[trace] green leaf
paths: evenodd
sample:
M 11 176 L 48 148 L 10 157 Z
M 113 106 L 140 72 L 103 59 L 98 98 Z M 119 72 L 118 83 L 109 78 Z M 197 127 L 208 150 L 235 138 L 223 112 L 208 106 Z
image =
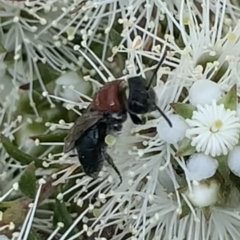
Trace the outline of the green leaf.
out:
M 38 235 L 36 231 L 32 228 L 31 229 L 28 236 L 28 240 L 41 240 L 40 236 Z
M 205 207 L 201 209 L 203 210 L 202 211 L 205 218 L 207 222 L 208 222 L 211 216 L 211 208 L 209 207 Z
M 237 88 L 236 83 L 230 90 L 223 98 L 218 101 L 218 104 L 223 104 L 226 109 L 235 110 L 237 109 Z
M 7 52 L 4 58 L 4 63 L 7 65 L 12 65 L 14 62 L 14 53 L 12 52 Z
M 177 190 L 179 193 L 183 193 L 183 194 L 187 193 L 185 192 L 188 191 L 188 188 L 187 184 L 183 184 L 185 185 L 181 185 Z
M 227 156 L 221 155 L 223 156 L 219 156 L 215 157 L 218 162 L 219 166 L 218 167 L 218 172 L 221 174 L 218 176 L 222 176 L 222 179 L 223 177 L 225 183 L 229 182 L 229 175 L 230 171 L 228 167 L 228 163 Z
M 20 91 L 20 98 L 17 104 L 17 111 L 21 113 L 35 114 L 33 113 L 35 113 L 32 107 L 31 105 L 30 107 L 29 94 L 29 93 L 25 91 Z M 32 92 L 32 97 L 33 101 L 36 105 L 37 109 L 41 109 L 38 106 L 44 102 L 47 102 L 47 99 L 44 99 L 44 98 L 41 94 L 34 90 Z
M 45 85 L 57 79 L 62 73 L 55 70 L 50 67 L 49 65 L 41 63 L 40 61 L 38 64 L 38 68 L 41 76 L 44 83 L 44 85 Z
M 64 202 L 60 202 L 59 200 L 56 200 L 54 208 L 53 223 L 54 226 L 57 226 L 57 223 L 60 222 L 64 223 L 64 226 L 61 230 L 62 234 L 63 233 L 68 230 L 69 227 L 73 224 L 73 220 Z M 72 233 L 69 233 L 68 237 L 79 232 L 79 231 L 76 227 L 70 232 Z
M 33 140 L 39 139 L 40 142 L 63 142 L 63 141 L 67 134 L 67 132 L 59 132 L 50 134 L 42 135 L 38 135 L 29 137 Z
M 1 210 L 6 208 L 10 208 L 14 203 L 16 201 L 2 201 L 4 202 L 0 202 L 0 208 Z
M 41 107 L 43 108 L 39 110 L 40 115 L 42 118 L 44 123 L 45 122 L 51 122 L 58 123 L 59 121 L 59 119 L 64 119 L 62 120 L 68 121 L 68 112 L 69 112 L 66 108 L 61 105 L 63 104 L 55 103 L 53 100 L 53 102 L 55 105 L 55 107 L 51 109 L 50 110 L 49 105 L 45 107 Z
M 122 38 L 119 32 L 118 32 L 113 28 L 112 28 L 109 33 L 109 37 L 111 42 L 112 42 L 114 46 L 118 46 L 120 43 L 122 39 Z
M 0 137 L 1 142 L 7 153 L 13 158 L 17 161 L 21 163 L 23 165 L 27 165 L 34 161 L 36 167 L 42 167 L 42 161 L 39 159 L 29 155 L 18 149 L 18 147 L 13 144 L 8 138 L 1 134 Z
M 12 202 L 12 206 L 5 211 L 3 215 L 3 221 L 7 223 L 11 222 L 11 221 L 15 223 L 22 223 L 25 219 L 24 213 L 26 213 L 27 212 L 29 208 L 28 206 L 32 201 L 31 199 L 27 198 L 21 198 Z
M 0 46 L 0 53 L 7 53 L 7 51 L 1 43 Z
M 182 205 L 182 211 L 180 215 L 180 219 L 181 219 L 190 214 L 191 212 L 191 211 L 188 205 L 184 202 Z
M 231 184 L 236 187 L 236 188 L 240 193 L 240 178 L 231 172 L 230 171 L 229 177 Z
M 191 140 L 187 138 L 184 138 L 180 143 L 180 145 L 175 155 L 179 157 L 192 155 L 196 151 L 194 147 L 192 146 L 191 145 Z
M 212 56 L 207 52 L 203 54 L 202 54 L 198 60 L 196 64 L 196 66 L 200 65 L 202 66 L 204 70 L 202 71 L 204 71 L 208 63 L 213 63 L 213 62 L 218 60 L 218 56 L 217 55 L 213 56 Z
M 56 186 L 53 186 L 52 183 L 56 180 L 51 179 L 53 178 L 48 178 L 50 179 L 47 179 L 46 183 L 42 186 L 38 202 L 40 203 L 51 196 L 54 192 L 56 190 Z
M 169 105 L 171 105 L 171 106 L 174 110 L 174 111 L 185 119 L 191 119 L 193 114 L 193 111 L 197 109 L 192 105 L 191 104 L 179 103 L 173 103 Z
M 35 167 L 34 162 L 30 163 L 23 173 L 20 178 L 19 183 L 19 188 L 23 194 L 29 197 L 30 198 L 34 199 L 36 192 L 36 184 Z
M 55 70 L 50 67 L 49 65 L 38 62 L 38 64 L 37 64 L 40 75 L 42 79 L 43 84 L 46 85 L 52 82 L 58 78 L 62 73 Z M 38 91 L 42 90 L 42 87 L 39 80 L 37 79 L 32 82 L 33 85 L 33 89 Z M 29 90 L 30 84 L 28 83 L 21 86 L 20 85 L 20 89 L 27 90 Z
M 11 207 L 4 211 L 2 219 L 0 222 L 0 227 L 8 224 L 12 221 L 15 225 L 15 227 L 14 231 L 20 226 L 22 225 L 25 220 L 27 213 L 29 209 L 29 205 L 32 201 L 31 199 L 27 198 L 21 198 L 11 202 Z M 11 232 L 8 228 L 1 231 L 1 234 L 8 235 L 12 234 L 11 233 Z
M 219 82 L 219 81 L 224 75 L 229 68 L 229 64 L 226 60 L 222 65 L 221 63 L 221 66 L 214 75 L 211 80 L 217 83 Z

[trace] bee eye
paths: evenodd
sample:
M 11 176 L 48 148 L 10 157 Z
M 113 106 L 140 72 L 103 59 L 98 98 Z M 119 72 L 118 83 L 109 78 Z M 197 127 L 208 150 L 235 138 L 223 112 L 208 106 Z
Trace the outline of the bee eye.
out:
M 140 102 L 136 101 L 135 101 L 133 101 L 133 106 L 137 108 L 145 106 Z
M 122 129 L 122 125 L 116 124 L 112 126 L 114 127 L 113 128 L 114 132 L 120 132 Z
M 135 100 L 131 101 L 130 100 L 129 105 L 128 107 L 130 112 L 134 113 L 139 114 L 143 113 L 145 111 L 145 107 L 144 104 L 138 101 L 133 101 Z

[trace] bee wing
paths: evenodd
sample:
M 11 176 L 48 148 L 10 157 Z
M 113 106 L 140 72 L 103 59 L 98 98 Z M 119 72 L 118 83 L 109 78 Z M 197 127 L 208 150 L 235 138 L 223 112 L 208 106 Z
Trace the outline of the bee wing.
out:
M 65 137 L 64 142 L 64 147 L 63 152 L 66 153 L 70 151 L 75 147 L 75 143 L 81 136 L 84 132 L 94 125 L 103 118 L 103 113 L 97 112 L 85 112 L 83 115 L 78 118 L 73 126 L 70 130 L 67 136 Z

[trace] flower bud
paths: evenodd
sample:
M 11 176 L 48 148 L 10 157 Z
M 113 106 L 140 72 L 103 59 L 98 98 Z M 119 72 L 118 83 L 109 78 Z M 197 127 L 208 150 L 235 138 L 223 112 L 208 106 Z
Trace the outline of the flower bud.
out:
M 202 181 L 192 181 L 191 184 L 192 191 L 191 192 L 189 188 L 185 193 L 186 195 L 193 205 L 200 208 L 211 206 L 215 204 L 218 200 L 219 193 L 220 187 L 220 183 L 213 177 Z

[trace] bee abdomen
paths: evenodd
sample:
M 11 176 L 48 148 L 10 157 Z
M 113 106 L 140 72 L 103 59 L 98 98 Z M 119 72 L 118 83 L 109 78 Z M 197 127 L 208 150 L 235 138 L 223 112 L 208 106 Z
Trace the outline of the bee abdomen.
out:
M 103 162 L 104 160 L 101 153 L 106 147 L 104 140 L 106 133 L 106 124 L 102 123 L 99 124 L 91 128 L 87 131 L 77 140 L 75 144 L 78 155 L 79 160 L 82 166 L 85 173 L 90 176 L 94 178 L 96 178 L 101 170 L 103 166 Z

